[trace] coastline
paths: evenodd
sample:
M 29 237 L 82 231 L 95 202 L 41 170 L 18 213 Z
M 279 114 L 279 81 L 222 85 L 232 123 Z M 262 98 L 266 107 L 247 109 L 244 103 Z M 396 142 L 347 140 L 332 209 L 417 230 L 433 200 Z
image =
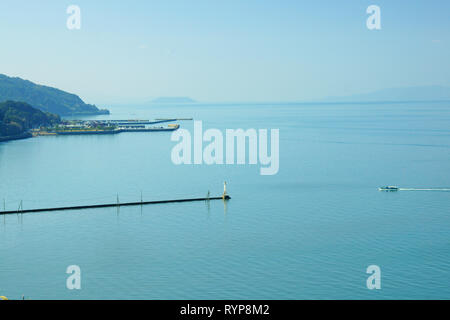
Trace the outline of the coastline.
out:
M 33 137 L 33 135 L 29 132 L 25 132 L 19 135 L 12 136 L 8 136 L 0 137 L 0 142 L 5 142 L 14 140 L 18 140 L 25 139 Z
M 16 140 L 20 140 L 30 138 L 37 136 L 46 136 L 69 135 L 87 135 L 110 134 L 116 134 L 124 132 L 145 132 L 174 131 L 178 130 L 180 126 L 175 124 L 174 126 L 164 127 L 142 128 L 120 128 L 112 130 L 74 130 L 51 132 L 35 132 L 33 133 L 29 131 L 23 133 L 19 135 L 12 136 L 8 136 L 0 137 L 0 143 L 10 141 Z
M 65 131 L 47 132 L 38 133 L 38 135 L 85 135 L 108 134 L 116 134 L 124 132 L 148 132 L 171 131 L 176 131 L 181 126 L 175 125 L 171 127 L 164 127 L 142 128 L 117 128 L 113 130 L 69 130 Z

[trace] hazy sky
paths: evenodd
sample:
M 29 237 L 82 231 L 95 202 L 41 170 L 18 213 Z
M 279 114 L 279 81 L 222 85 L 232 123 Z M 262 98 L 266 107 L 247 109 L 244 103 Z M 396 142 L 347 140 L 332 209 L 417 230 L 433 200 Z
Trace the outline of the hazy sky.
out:
M 257 1 L 250 0 L 204 1 L 187 0 L 181 1 L 101 1 L 83 0 L 61 1 L 0 0 L 0 73 L 20 77 L 78 94 L 88 103 L 103 104 L 143 101 L 156 96 L 189 96 L 200 101 L 296 101 L 367 92 L 388 87 L 428 85 L 450 85 L 450 1 L 379 0 Z M 381 31 L 371 31 L 366 28 L 367 8 L 371 3 L 381 7 Z M 67 30 L 67 6 L 75 4 L 81 8 L 81 30 Z

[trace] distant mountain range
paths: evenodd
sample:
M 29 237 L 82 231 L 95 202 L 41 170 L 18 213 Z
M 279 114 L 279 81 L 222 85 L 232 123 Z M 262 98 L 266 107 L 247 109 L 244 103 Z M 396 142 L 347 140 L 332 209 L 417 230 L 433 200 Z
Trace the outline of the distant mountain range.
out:
M 150 101 L 153 103 L 165 103 L 169 104 L 178 103 L 195 103 L 196 101 L 188 97 L 160 97 Z
M 450 101 L 450 88 L 442 86 L 418 86 L 416 87 L 391 88 L 375 91 L 370 93 L 347 96 L 335 97 L 329 97 L 325 99 L 325 101 L 336 102 L 389 102 L 412 101 Z
M 15 77 L 9 77 L 0 73 L 0 102 L 9 100 L 16 101 L 25 102 L 34 107 L 42 111 L 49 112 L 62 116 L 75 115 L 84 115 L 109 114 L 109 110 L 99 110 L 95 105 L 87 104 L 78 96 L 55 88 L 36 84 L 30 81 Z

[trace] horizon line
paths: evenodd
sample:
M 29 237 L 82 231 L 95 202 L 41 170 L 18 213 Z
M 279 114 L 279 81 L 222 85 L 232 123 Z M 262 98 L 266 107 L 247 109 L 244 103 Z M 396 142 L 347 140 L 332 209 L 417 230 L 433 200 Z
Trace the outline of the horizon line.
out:
M 194 105 L 207 105 L 211 104 L 216 105 L 222 105 L 245 104 L 249 105 L 254 104 L 254 105 L 275 104 L 281 104 L 285 105 L 290 104 L 390 104 L 413 103 L 424 103 L 422 102 L 435 103 L 450 102 L 450 99 L 443 99 L 432 100 L 427 99 L 423 100 L 381 100 L 359 101 L 327 101 L 323 100 L 298 101 L 294 100 L 288 101 L 223 101 L 205 101 L 183 102 L 163 102 L 156 102 L 148 101 L 150 102 L 112 103 L 98 103 L 97 105 L 123 106 L 128 105 L 136 105 L 140 106 L 149 105 L 157 106 Z

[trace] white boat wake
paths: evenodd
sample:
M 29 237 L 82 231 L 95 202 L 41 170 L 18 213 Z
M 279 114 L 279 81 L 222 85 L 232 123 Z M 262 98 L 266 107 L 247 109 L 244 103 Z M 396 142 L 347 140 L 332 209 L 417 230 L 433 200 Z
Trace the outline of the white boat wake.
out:
M 400 188 L 397 190 L 406 191 L 450 191 L 450 188 Z

